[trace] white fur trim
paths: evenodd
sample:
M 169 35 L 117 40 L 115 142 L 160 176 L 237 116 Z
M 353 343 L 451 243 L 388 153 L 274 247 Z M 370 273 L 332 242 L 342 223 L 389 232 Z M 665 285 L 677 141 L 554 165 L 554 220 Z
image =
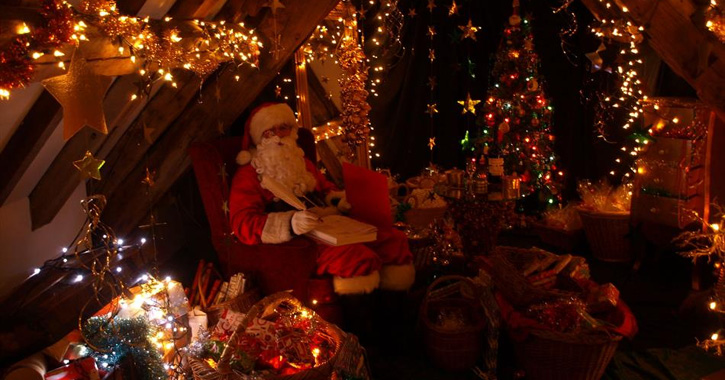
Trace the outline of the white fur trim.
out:
M 293 214 L 297 211 L 289 211 L 285 212 L 281 212 L 269 213 L 261 235 L 261 239 L 262 243 L 271 244 L 276 244 L 286 242 L 292 239 L 291 225 L 290 222 Z
M 376 271 L 368 275 L 345 278 L 337 276 L 333 277 L 333 285 L 335 293 L 340 295 L 357 294 L 365 294 L 370 293 L 377 288 L 380 282 L 380 275 L 378 271 Z
M 250 151 L 246 150 L 242 150 L 237 154 L 236 159 L 237 164 L 241 166 L 248 164 L 251 160 L 252 159 L 252 155 Z
M 383 265 L 380 271 L 380 275 L 381 279 L 380 284 L 381 289 L 400 291 L 408 290 L 413 284 L 415 280 L 415 269 L 413 264 L 405 264 L 403 265 Z
M 256 146 L 262 139 L 262 134 L 267 130 L 275 126 L 282 124 L 287 124 L 293 127 L 297 127 L 296 119 L 293 111 L 286 103 L 278 103 L 260 108 L 252 117 L 249 123 L 249 131 L 252 141 Z
M 341 199 L 345 198 L 345 194 L 346 195 L 344 191 L 330 191 L 325 197 L 325 203 L 330 206 L 332 206 L 332 199 Z

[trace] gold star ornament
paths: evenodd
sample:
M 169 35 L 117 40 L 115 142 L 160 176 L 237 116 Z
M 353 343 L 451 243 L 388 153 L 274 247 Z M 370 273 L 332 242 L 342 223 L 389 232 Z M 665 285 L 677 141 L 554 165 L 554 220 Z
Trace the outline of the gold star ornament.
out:
M 470 113 L 474 115 L 476 114 L 475 106 L 481 102 L 481 100 L 476 100 L 472 99 L 469 91 L 465 100 L 458 101 L 458 105 L 459 104 L 463 106 L 462 114 Z
M 432 39 L 436 34 L 435 27 L 433 26 L 428 26 L 428 30 L 427 35 Z
M 432 63 L 436 58 L 435 53 L 435 49 L 429 49 L 429 59 Z
M 435 137 L 430 137 L 429 140 L 428 146 L 431 151 L 432 151 L 435 145 L 436 145 L 435 141 Z
M 449 8 L 449 10 L 448 15 L 452 17 L 454 15 L 458 15 L 458 7 L 455 1 L 456 0 L 454 0 Z
M 76 53 L 72 57 L 67 74 L 46 79 L 42 81 L 43 86 L 50 92 L 63 107 L 63 136 L 66 141 L 86 125 L 104 134 L 108 132 L 103 109 L 103 102 L 107 88 L 112 81 L 111 77 L 97 75 L 92 70 L 85 59 Z
M 431 104 L 427 104 L 427 109 L 424 113 L 428 113 L 432 118 L 435 113 L 438 113 L 437 106 L 436 102 Z
M 101 180 L 100 168 L 104 165 L 105 161 L 104 160 L 96 159 L 90 151 L 86 151 L 84 157 L 80 160 L 74 161 L 73 165 L 80 171 L 82 179 L 91 178 L 98 180 Z
M 154 187 L 155 183 L 156 171 L 152 171 L 147 167 L 145 170 L 145 178 L 140 182 L 146 185 L 150 188 Z
M 434 8 L 436 8 L 435 1 L 436 0 L 428 0 L 428 4 L 427 7 L 432 14 Z
M 463 40 L 467 38 L 470 38 L 475 41 L 477 40 L 476 37 L 475 33 L 479 32 L 480 27 L 473 26 L 472 24 L 472 20 L 469 18 L 467 25 L 459 25 L 459 29 L 463 31 L 462 35 L 461 36 L 461 40 Z
M 417 16 L 417 14 L 415 8 L 410 8 L 408 14 L 408 16 L 412 18 L 416 16 Z
M 271 8 L 273 15 L 276 15 L 278 9 L 281 8 L 285 8 L 284 4 L 279 0 L 270 0 L 263 6 Z

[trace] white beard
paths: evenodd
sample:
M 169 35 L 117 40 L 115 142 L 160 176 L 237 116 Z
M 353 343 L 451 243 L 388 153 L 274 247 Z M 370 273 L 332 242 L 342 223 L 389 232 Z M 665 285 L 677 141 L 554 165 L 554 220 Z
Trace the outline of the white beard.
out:
M 268 176 L 276 180 L 289 189 L 290 189 L 298 196 L 302 196 L 306 193 L 314 190 L 316 185 L 316 181 L 314 177 L 306 168 L 303 150 L 296 144 L 297 134 L 294 130 L 291 135 L 282 138 L 275 136 L 268 138 L 264 138 L 257 146 L 251 162 L 252 165 L 258 174 Z

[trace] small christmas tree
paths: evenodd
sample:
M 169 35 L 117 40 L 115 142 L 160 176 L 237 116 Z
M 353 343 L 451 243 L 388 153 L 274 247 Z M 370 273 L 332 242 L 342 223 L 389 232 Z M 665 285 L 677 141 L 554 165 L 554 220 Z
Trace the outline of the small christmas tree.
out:
M 496 54 L 488 96 L 476 124 L 482 128 L 476 142 L 476 149 L 483 154 L 492 154 L 504 158 L 504 167 L 506 174 L 511 175 L 515 173 L 521 177 L 523 196 L 539 190 L 539 197 L 550 205 L 559 202 L 558 179 L 562 174 L 556 166 L 556 156 L 553 151 L 554 136 L 550 133 L 553 108 L 546 97 L 541 86 L 541 77 L 538 72 L 539 59 L 534 49 L 533 37 L 528 20 L 521 18 L 518 14 L 518 0 L 515 0 L 513 13 L 503 33 L 503 38 Z

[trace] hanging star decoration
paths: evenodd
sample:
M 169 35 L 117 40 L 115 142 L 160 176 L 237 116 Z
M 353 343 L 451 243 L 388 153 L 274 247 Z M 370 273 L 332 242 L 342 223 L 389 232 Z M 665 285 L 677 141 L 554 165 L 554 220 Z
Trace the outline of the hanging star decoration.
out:
M 436 34 L 435 27 L 433 26 L 428 26 L 428 30 L 427 35 L 432 39 Z
M 437 85 L 437 80 L 435 76 L 429 76 L 428 79 L 428 85 L 431 91 L 433 91 Z
M 435 53 L 435 49 L 429 49 L 429 58 L 432 63 L 436 58 Z
M 149 144 L 153 144 L 154 138 L 155 129 L 154 127 L 150 127 L 146 124 L 145 120 L 142 124 L 144 140 Z
M 145 169 L 145 176 L 143 180 L 140 182 L 146 185 L 150 188 L 154 187 L 155 183 L 156 171 L 151 171 L 147 166 Z
M 103 102 L 106 91 L 113 79 L 110 77 L 97 75 L 92 70 L 85 59 L 81 57 L 79 53 L 73 53 L 67 74 L 46 79 L 42 81 L 43 86 L 50 92 L 63 107 L 63 136 L 66 141 L 86 125 L 104 134 L 108 133 L 103 108 Z
M 323 75 L 321 78 L 321 81 L 324 83 L 328 83 L 329 79 L 328 77 Z
M 435 139 L 437 138 L 433 137 L 430 137 L 429 140 L 428 146 L 431 152 L 436 144 Z
M 432 118 L 435 113 L 438 113 L 437 106 L 436 102 L 431 104 L 427 104 L 427 109 L 424 113 L 428 113 Z
M 469 20 L 467 24 L 468 25 L 459 25 L 459 29 L 463 31 L 463 33 L 461 37 L 461 41 L 467 38 L 473 39 L 471 40 L 477 41 L 475 33 L 477 33 L 479 29 L 479 27 L 473 26 L 472 21 L 469 17 Z
M 277 98 L 281 98 L 281 94 L 282 88 L 278 85 L 276 85 L 275 90 L 275 97 Z
M 90 151 L 86 151 L 86 152 L 83 158 L 79 160 L 73 162 L 73 165 L 80 171 L 82 179 L 91 178 L 98 180 L 101 180 L 100 168 L 104 165 L 105 161 L 104 160 L 96 159 Z
M 263 7 L 267 7 L 271 9 L 273 15 L 276 15 L 278 9 L 281 8 L 285 8 L 284 4 L 279 0 L 268 0 Z
M 359 21 L 361 21 L 365 20 L 366 16 L 365 15 L 365 10 L 362 5 L 361 6 L 357 13 L 358 15 Z
M 458 15 L 458 7 L 455 1 L 456 0 L 454 0 L 449 8 L 448 16 Z
M 591 62 L 591 69 L 590 69 L 592 73 L 597 71 L 601 69 L 603 65 L 603 60 L 599 53 L 607 49 L 603 42 L 601 42 L 598 48 L 593 52 L 585 54 L 585 55 Z
M 481 100 L 476 100 L 471 98 L 470 93 L 469 91 L 465 100 L 461 100 L 457 102 L 462 106 L 463 106 L 462 114 L 470 113 L 474 115 L 476 114 L 475 106 L 481 102 Z
M 408 16 L 412 18 L 417 16 L 417 14 L 415 8 L 410 8 L 408 14 Z
M 432 14 L 434 8 L 436 8 L 435 1 L 436 0 L 428 0 L 428 4 L 427 7 Z

